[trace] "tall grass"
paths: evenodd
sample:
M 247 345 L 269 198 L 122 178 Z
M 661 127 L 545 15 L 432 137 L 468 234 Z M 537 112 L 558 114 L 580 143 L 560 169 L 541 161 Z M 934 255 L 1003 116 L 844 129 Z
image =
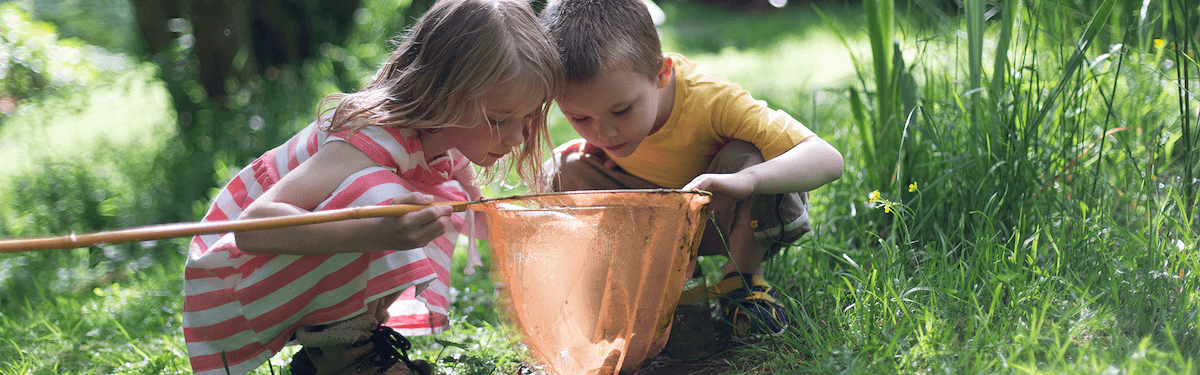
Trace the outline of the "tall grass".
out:
M 1176 16 L 1156 15 L 1152 6 L 1121 7 L 1113 0 L 1085 4 L 1051 1 L 995 2 L 991 20 L 984 1 L 966 1 L 962 19 L 965 45 L 956 37 L 905 38 L 920 92 L 914 116 L 904 123 L 876 120 L 862 141 L 865 173 L 904 178 L 891 185 L 879 185 L 883 198 L 864 206 L 879 208 L 860 222 L 891 216 L 894 230 L 866 234 L 860 247 L 829 246 L 818 240 L 808 268 L 836 270 L 811 272 L 813 284 L 801 283 L 800 290 L 817 287 L 818 293 L 802 293 L 804 304 L 845 312 L 803 317 L 802 321 L 832 320 L 836 323 L 811 325 L 809 335 L 845 345 L 817 351 L 812 369 L 842 369 L 898 372 L 1099 372 L 1113 370 L 1192 373 L 1196 370 L 1198 312 L 1196 234 L 1193 145 L 1189 122 L 1195 98 L 1189 91 L 1189 71 L 1198 68 L 1185 44 L 1195 33 L 1184 33 L 1196 10 L 1176 7 Z M 876 113 L 892 112 L 895 74 L 906 66 L 886 66 L 891 60 L 873 62 L 874 79 L 863 88 L 876 91 Z M 1167 61 L 1152 39 L 1176 39 L 1174 61 Z M 901 129 L 911 141 L 879 144 L 880 134 Z M 868 33 L 876 60 L 890 50 L 874 31 Z M 866 0 L 863 7 L 869 22 L 890 22 L 871 18 L 877 6 Z M 1159 142 L 1171 139 L 1181 151 L 1169 152 Z M 914 160 L 888 160 L 883 154 L 907 155 Z M 1141 8 L 1142 17 L 1116 13 Z M 1174 33 L 1162 34 L 1165 25 L 1178 25 Z M 861 185 L 839 181 L 840 186 L 861 189 Z M 991 72 L 982 64 L 992 54 Z M 815 340 L 797 337 L 798 346 Z
M 813 192 L 815 230 L 798 245 L 766 263 L 768 277 L 784 295 L 793 326 L 785 334 L 738 346 L 724 364 L 724 374 L 866 373 L 1197 373 L 1200 348 L 1200 293 L 1196 183 L 1196 38 L 1197 9 L 1183 0 L 1009 0 L 964 2 L 961 9 L 920 1 L 911 4 L 866 0 L 848 8 L 834 4 L 816 4 L 855 65 L 848 81 L 813 87 L 780 74 L 736 79 L 757 97 L 794 114 L 845 153 L 848 172 L 843 179 Z M 0 373 L 187 373 L 178 318 L 182 242 L 164 242 L 153 250 L 96 248 L 63 252 L 50 257 L 0 256 L 0 279 L 5 286 L 0 316 Z M 811 10 L 795 6 L 770 14 L 736 14 L 694 3 L 660 2 L 672 21 L 663 27 L 664 45 L 731 76 L 739 64 L 774 73 L 790 69 L 767 62 L 814 37 Z M 79 222 L 111 223 L 136 214 L 138 201 L 96 201 L 95 191 L 140 180 L 148 167 L 127 164 L 127 176 L 80 164 L 56 163 L 58 174 L 6 181 L 27 181 L 28 191 L 5 190 L 4 235 L 94 229 Z M 493 292 L 485 268 L 479 275 L 455 277 L 454 330 L 441 335 L 416 339 L 417 357 L 437 361 L 446 374 L 512 373 L 527 357 L 491 308 Z M 291 347 L 255 373 L 285 373 Z M 561 117 L 553 118 L 555 141 L 575 137 Z M 739 24 L 737 32 L 718 34 L 698 25 Z M 488 194 L 503 195 L 508 188 L 492 185 Z M 316 64 L 306 69 L 320 73 L 330 64 Z M 706 269 L 714 270 L 719 259 L 705 260 Z

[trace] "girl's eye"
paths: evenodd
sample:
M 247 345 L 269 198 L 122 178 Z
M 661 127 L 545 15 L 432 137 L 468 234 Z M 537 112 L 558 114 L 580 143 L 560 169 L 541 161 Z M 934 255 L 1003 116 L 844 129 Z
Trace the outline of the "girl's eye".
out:
M 503 123 L 503 120 L 495 120 L 490 118 L 486 118 L 487 122 L 491 125 L 498 126 Z
M 569 117 L 569 120 L 573 122 L 579 122 L 583 121 L 587 119 L 587 117 Z
M 621 115 L 625 114 L 631 110 L 632 106 L 630 105 L 619 111 L 613 112 L 613 114 L 617 115 Z

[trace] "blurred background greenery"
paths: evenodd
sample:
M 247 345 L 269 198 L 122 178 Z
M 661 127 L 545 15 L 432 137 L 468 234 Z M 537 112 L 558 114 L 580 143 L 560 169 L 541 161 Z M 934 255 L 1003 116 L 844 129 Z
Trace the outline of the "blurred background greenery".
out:
M 847 167 L 844 179 L 813 192 L 815 231 L 768 265 L 769 278 L 786 294 L 793 325 L 784 335 L 736 348 L 739 355 L 722 362 L 723 373 L 1132 372 L 1195 373 L 1200 319 L 1196 213 L 1197 131 L 1196 3 L 1178 0 L 984 0 L 818 1 L 660 0 L 666 21 L 659 27 L 665 50 L 682 53 L 745 86 L 755 97 L 786 110 L 844 153 Z M 312 121 L 321 97 L 362 87 L 393 47 L 391 39 L 430 5 L 428 0 L 17 0 L 0 2 L 0 203 L 0 238 L 58 235 L 200 219 L 213 193 L 247 162 Z M 179 312 L 187 238 L 77 249 L 0 255 L 0 373 L 188 373 Z M 486 267 L 474 276 L 454 276 L 454 330 L 417 341 L 417 356 L 438 362 L 446 374 L 511 373 L 527 356 L 493 308 L 493 291 Z M 555 144 L 577 136 L 556 111 L 550 127 Z M 521 193 L 523 187 L 494 182 L 485 191 L 493 197 Z M 285 371 L 290 348 L 257 373 Z M 704 260 L 712 278 L 717 260 Z

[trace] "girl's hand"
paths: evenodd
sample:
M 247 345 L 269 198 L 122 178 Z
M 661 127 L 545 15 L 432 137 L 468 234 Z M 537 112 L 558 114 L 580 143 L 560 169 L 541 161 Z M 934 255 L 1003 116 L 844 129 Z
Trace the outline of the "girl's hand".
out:
M 453 212 L 453 207 L 446 205 L 436 205 L 396 217 L 383 218 L 382 223 L 383 228 L 382 235 L 379 239 L 382 243 L 383 248 L 404 250 L 424 247 L 438 237 L 444 235 L 451 225 L 450 216 Z M 433 197 L 423 193 L 408 193 L 392 199 L 392 204 L 410 204 L 427 205 L 433 202 Z
M 701 174 L 683 187 L 683 190 L 703 190 L 713 193 L 709 207 L 713 209 L 730 205 L 747 198 L 754 193 L 755 184 L 752 178 L 743 177 L 736 174 Z

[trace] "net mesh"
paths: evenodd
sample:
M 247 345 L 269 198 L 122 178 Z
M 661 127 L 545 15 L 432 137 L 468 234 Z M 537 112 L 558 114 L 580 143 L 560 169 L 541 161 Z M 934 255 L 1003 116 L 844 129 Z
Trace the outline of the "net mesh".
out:
M 708 193 L 673 190 L 624 190 L 616 191 L 586 191 L 493 200 L 479 210 L 486 213 L 497 288 L 503 291 L 507 315 L 523 332 L 523 339 L 535 357 L 556 374 L 607 374 L 635 372 L 645 360 L 658 354 L 666 342 L 668 329 L 681 289 L 695 262 L 697 248 L 707 217 Z

